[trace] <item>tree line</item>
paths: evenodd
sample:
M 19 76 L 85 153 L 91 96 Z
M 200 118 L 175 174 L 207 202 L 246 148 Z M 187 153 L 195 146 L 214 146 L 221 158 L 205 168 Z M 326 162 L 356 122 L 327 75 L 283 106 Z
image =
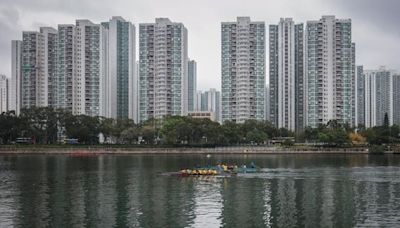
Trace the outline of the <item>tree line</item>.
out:
M 135 123 L 130 119 L 115 119 L 82 115 L 74 115 L 62 109 L 55 109 L 48 107 L 35 107 L 28 109 L 23 109 L 18 117 L 13 111 L 0 114 L 0 144 L 11 144 L 21 137 L 30 139 L 37 144 L 51 144 L 62 143 L 59 139 L 63 136 L 68 139 L 76 139 L 79 144 L 98 144 L 100 135 L 105 143 L 124 144 L 170 145 L 175 146 L 181 145 L 198 146 L 222 146 L 255 144 L 259 145 L 267 143 L 273 139 L 284 139 L 283 144 L 290 147 L 294 142 L 313 143 L 325 146 L 345 146 L 357 144 L 379 144 L 399 143 L 400 130 L 399 126 L 389 126 L 386 116 L 384 125 L 366 129 L 362 127 L 355 129 L 346 124 L 342 124 L 335 120 L 331 120 L 327 124 L 312 128 L 308 127 L 302 132 L 297 134 L 284 128 L 277 128 L 267 121 L 248 120 L 243 123 L 236 123 L 228 120 L 222 124 L 206 119 L 198 119 L 182 116 L 173 116 L 162 119 L 151 119 L 141 123 Z

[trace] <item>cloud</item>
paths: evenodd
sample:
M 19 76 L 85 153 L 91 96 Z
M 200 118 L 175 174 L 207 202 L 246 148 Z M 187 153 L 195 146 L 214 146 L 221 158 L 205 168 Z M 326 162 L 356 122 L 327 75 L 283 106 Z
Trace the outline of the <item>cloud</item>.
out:
M 172 21 L 181 22 L 188 28 L 189 38 L 189 57 L 197 61 L 198 65 L 198 87 L 203 90 L 212 87 L 220 89 L 220 22 L 225 21 L 235 21 L 237 16 L 250 16 L 252 20 L 265 21 L 266 25 L 278 23 L 280 17 L 293 17 L 296 23 L 304 23 L 308 20 L 317 20 L 323 15 L 335 15 L 339 18 L 352 18 L 353 26 L 353 39 L 357 46 L 357 64 L 364 64 L 366 68 L 372 68 L 382 65 L 386 65 L 391 68 L 399 68 L 400 60 L 397 56 L 400 51 L 400 32 L 398 28 L 400 1 L 396 0 L 329 0 L 325 1 L 317 0 L 195 0 L 112 0 L 67 0 L 0 0 L 0 29 L 2 33 L 0 37 L 0 73 L 6 73 L 9 77 L 11 65 L 10 60 L 11 39 L 21 39 L 22 30 L 38 30 L 42 25 L 57 27 L 57 24 L 70 23 L 75 23 L 75 19 L 89 19 L 97 23 L 108 20 L 112 16 L 118 15 L 133 22 L 138 28 L 138 23 L 147 22 L 153 22 L 155 17 L 169 17 Z
M 0 38 L 0 74 L 5 74 L 6 76 L 10 76 L 11 68 L 11 40 L 18 38 L 20 33 L 19 28 L 19 20 L 20 16 L 19 12 L 16 8 L 12 7 L 0 7 L 0 29 L 1 33 Z

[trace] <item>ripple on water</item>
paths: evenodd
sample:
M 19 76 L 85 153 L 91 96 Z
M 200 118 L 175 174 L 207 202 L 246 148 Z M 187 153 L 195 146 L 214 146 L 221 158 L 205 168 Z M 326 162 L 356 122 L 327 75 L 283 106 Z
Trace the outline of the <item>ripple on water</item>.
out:
M 5 160 L 0 158 L 0 227 L 28 226 L 77 227 L 87 226 L 92 227 L 257 227 L 356 227 L 374 226 L 395 227 L 400 223 L 400 164 L 400 159 L 395 157 L 387 166 L 380 160 L 378 165 L 351 166 L 356 157 L 341 157 L 332 161 L 330 157 L 320 157 L 317 161 L 325 165 L 318 166 L 308 157 L 284 157 L 274 163 L 268 156 L 254 159 L 257 164 L 271 164 L 273 168 L 263 169 L 261 173 L 251 174 L 240 174 L 236 177 L 228 178 L 180 178 L 157 175 L 161 172 L 179 170 L 183 164 L 188 167 L 199 162 L 197 157 L 183 156 L 172 157 L 164 156 L 107 156 L 87 158 L 45 157 L 22 157 Z M 300 162 L 301 166 L 296 169 L 296 162 Z

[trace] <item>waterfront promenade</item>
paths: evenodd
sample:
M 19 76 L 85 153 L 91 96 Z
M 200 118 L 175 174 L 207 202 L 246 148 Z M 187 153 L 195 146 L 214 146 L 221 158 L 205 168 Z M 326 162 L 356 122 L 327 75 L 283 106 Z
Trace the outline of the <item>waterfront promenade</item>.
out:
M 100 154 L 369 154 L 369 149 L 365 147 L 357 148 L 301 148 L 270 147 L 252 146 L 226 147 L 204 148 L 141 148 L 133 147 L 127 148 L 105 147 L 97 147 L 99 146 L 92 147 L 89 146 L 85 147 L 34 147 L 30 148 L 22 147 L 0 147 L 0 153 L 7 154 L 83 154 L 87 153 Z M 385 153 L 399 153 L 399 151 L 388 151 Z

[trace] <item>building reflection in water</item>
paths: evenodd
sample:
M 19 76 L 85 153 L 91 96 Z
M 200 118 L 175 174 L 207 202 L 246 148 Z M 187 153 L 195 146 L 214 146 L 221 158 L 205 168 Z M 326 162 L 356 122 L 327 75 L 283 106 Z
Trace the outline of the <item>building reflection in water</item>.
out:
M 272 209 L 271 203 L 272 199 L 272 194 L 270 189 L 270 185 L 266 182 L 264 182 L 264 184 L 263 189 L 264 189 L 263 193 L 264 199 L 263 197 L 264 207 L 264 213 L 263 218 L 265 227 L 271 227 L 272 223 L 271 221 L 272 219 L 271 213 Z
M 198 164 L 217 163 L 220 158 L 210 161 L 188 156 L 105 156 L 83 157 L 55 156 L 0 156 L 0 227 L 165 227 L 350 227 L 381 226 L 392 227 L 397 226 L 400 220 L 400 182 L 398 178 L 400 174 L 400 158 L 382 156 L 375 159 L 368 157 L 360 157 L 357 161 L 354 156 L 337 158 L 325 157 L 272 156 L 243 158 L 234 156 L 223 159 L 240 164 L 252 159 L 262 166 L 268 166 L 267 173 L 229 178 L 181 178 L 159 175 L 163 172 L 176 170 L 184 166 L 190 167 Z
M 194 209 L 192 213 L 194 217 L 192 223 L 189 227 L 221 227 L 222 223 L 221 219 L 223 203 L 222 205 L 222 197 L 221 193 L 224 180 L 218 178 L 210 177 L 200 178 L 202 177 L 191 180 L 194 182 Z
M 17 185 L 18 181 L 18 173 L 14 171 L 16 170 L 15 163 L 15 157 L 8 157 L 0 156 L 0 221 L 0 225 L 6 227 L 16 227 L 18 223 L 16 218 L 18 213 L 21 209 L 19 206 L 21 205 L 18 196 L 21 194 L 19 186 Z

